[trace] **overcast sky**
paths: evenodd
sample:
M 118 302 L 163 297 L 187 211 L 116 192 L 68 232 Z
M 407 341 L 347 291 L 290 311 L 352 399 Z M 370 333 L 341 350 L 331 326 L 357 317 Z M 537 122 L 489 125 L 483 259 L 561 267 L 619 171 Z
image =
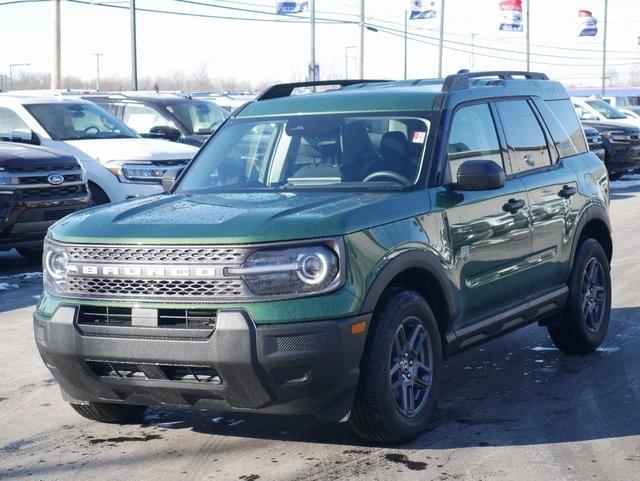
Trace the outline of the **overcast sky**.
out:
M 190 17 L 139 11 L 138 16 L 138 71 L 140 77 L 160 75 L 180 70 L 188 73 L 204 67 L 212 77 L 265 80 L 287 80 L 304 77 L 310 56 L 309 25 Z M 532 70 L 544 71 L 561 80 L 597 85 L 601 67 L 603 0 L 531 0 Z M 95 51 L 104 54 L 101 60 L 103 76 L 128 76 L 130 72 L 130 33 L 128 10 L 62 1 L 62 75 L 76 75 L 88 80 L 95 77 Z M 444 53 L 444 73 L 471 67 L 471 46 L 473 33 L 475 69 L 524 69 L 524 33 L 499 32 L 498 0 L 446 0 L 445 19 L 446 38 L 451 41 Z M 27 62 L 33 72 L 49 71 L 52 57 L 52 1 L 4 5 L 0 1 L 0 71 L 7 73 L 9 64 Z M 382 32 L 367 32 L 365 44 L 365 77 L 401 78 L 403 74 L 403 19 L 408 0 L 366 0 L 367 23 L 399 31 L 397 36 Z M 608 37 L 609 63 L 623 74 L 632 63 L 640 64 L 640 9 L 638 0 L 609 0 L 609 30 Z M 356 25 L 318 24 L 317 29 L 317 55 L 322 77 L 343 75 L 348 67 L 350 76 L 356 76 L 358 48 L 345 49 L 358 43 L 359 31 Z M 137 0 L 138 7 L 198 14 L 276 19 L 286 18 L 194 5 L 174 0 Z M 437 47 L 409 39 L 409 78 L 432 77 L 437 74 Z M 316 0 L 319 18 L 357 20 L 359 0 Z M 600 21 L 601 32 L 594 38 L 577 38 L 579 8 L 590 8 Z M 205 3 L 250 10 L 275 10 L 275 0 L 198 0 Z M 411 34 L 437 37 L 438 20 L 409 21 Z M 116 5 L 128 5 L 128 1 L 115 1 Z M 432 45 L 432 38 L 421 38 Z

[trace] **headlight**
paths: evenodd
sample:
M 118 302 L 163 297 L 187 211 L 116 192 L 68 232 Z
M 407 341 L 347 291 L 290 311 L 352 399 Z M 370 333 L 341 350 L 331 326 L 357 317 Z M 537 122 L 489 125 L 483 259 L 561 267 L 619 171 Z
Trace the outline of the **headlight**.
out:
M 163 167 L 158 167 L 150 163 L 135 162 L 129 161 L 110 161 L 105 165 L 112 173 L 118 177 L 121 182 L 151 182 L 160 183 L 167 168 Z
M 226 274 L 232 276 L 240 276 L 253 293 L 260 296 L 275 296 L 289 294 L 304 294 L 328 291 L 338 286 L 340 280 L 338 275 L 340 269 L 338 256 L 334 250 L 327 246 L 307 246 L 283 249 L 257 251 L 251 254 L 240 268 L 226 268 Z
M 65 288 L 67 281 L 67 276 L 68 254 L 63 247 L 45 238 L 44 244 L 43 263 L 43 282 L 45 290 L 51 294 L 60 294 Z

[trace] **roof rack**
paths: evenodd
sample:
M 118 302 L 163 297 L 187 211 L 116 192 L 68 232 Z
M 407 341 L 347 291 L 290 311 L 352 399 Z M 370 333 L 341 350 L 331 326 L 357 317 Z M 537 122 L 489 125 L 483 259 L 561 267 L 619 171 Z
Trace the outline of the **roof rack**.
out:
M 331 86 L 333 85 L 343 87 L 360 84 L 387 82 L 390 80 L 355 80 L 333 80 L 313 81 L 277 84 L 268 88 L 258 95 L 255 100 L 258 101 L 286 97 L 290 96 L 295 88 L 326 86 Z
M 486 71 L 482 72 L 462 72 L 452 75 L 447 76 L 442 87 L 442 92 L 448 92 L 468 89 L 470 85 L 470 80 L 475 78 L 494 77 L 503 80 L 514 80 L 513 76 L 518 76 L 523 77 L 528 80 L 549 80 L 546 74 L 537 72 L 519 71 Z

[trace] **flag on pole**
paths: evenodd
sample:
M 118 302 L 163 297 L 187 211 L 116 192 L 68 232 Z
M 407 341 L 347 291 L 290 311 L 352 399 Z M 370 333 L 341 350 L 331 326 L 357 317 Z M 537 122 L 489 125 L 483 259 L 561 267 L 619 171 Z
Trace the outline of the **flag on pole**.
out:
M 500 3 L 500 8 L 502 15 L 501 24 L 500 22 L 499 30 L 517 32 L 522 32 L 523 30 L 522 0 L 502 0 Z
M 582 9 L 579 12 L 579 29 L 578 36 L 588 36 L 592 37 L 597 35 L 598 29 L 597 25 L 598 21 L 593 15 L 591 11 Z
M 278 14 L 285 15 L 299 13 L 303 12 L 308 10 L 309 6 L 307 1 L 278 1 L 276 5 L 276 13 Z
M 410 0 L 410 20 L 429 19 L 435 18 L 437 15 L 436 1 L 434 0 L 429 1 L 425 0 Z

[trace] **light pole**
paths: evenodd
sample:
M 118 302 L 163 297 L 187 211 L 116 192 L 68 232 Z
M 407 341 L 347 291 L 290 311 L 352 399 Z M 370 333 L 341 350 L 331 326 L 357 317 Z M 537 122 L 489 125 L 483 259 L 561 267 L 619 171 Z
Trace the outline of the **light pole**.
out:
M 476 33 L 471 33 L 471 71 L 473 72 L 475 69 L 475 39 L 478 34 Z
M 354 45 L 352 45 L 350 46 L 345 47 L 345 79 L 349 79 L 349 70 L 348 66 L 349 62 L 349 50 L 357 47 Z
M 527 0 L 526 5 L 526 71 L 530 71 L 530 13 L 530 6 L 531 0 Z
M 13 64 L 9 64 L 9 82 L 10 90 L 14 89 L 13 88 L 13 69 L 14 67 L 25 66 L 30 66 L 30 63 L 17 63 Z
M 445 10 L 445 0 L 441 0 L 440 18 L 439 37 L 438 65 L 438 77 L 442 79 L 443 65 L 443 50 L 444 32 Z
M 138 90 L 137 60 L 137 50 L 136 27 L 136 9 L 135 0 L 130 0 L 130 18 L 131 40 L 131 50 L 132 72 L 131 74 L 132 78 L 132 87 L 133 91 Z
M 360 44 L 359 73 L 359 78 L 362 79 L 364 78 L 364 50 L 365 28 L 365 0 L 360 0 Z
M 60 0 L 55 0 L 54 5 L 54 22 L 53 29 L 54 27 L 53 58 L 50 86 L 53 91 L 61 88 L 61 4 Z
M 404 21 L 404 80 L 408 79 L 407 78 L 408 60 L 408 44 L 407 40 L 408 34 L 408 16 L 409 14 L 407 10 L 405 10 Z
M 315 0 L 310 0 L 309 4 L 310 14 L 311 42 L 311 61 L 310 80 L 314 82 L 318 80 L 316 77 L 316 48 L 315 41 L 316 43 L 315 22 Z M 315 86 L 314 89 L 315 92 Z
M 100 89 L 100 57 L 104 55 L 105 54 L 99 53 L 93 53 L 96 57 L 96 90 L 99 91 Z
M 608 9 L 608 0 L 604 0 L 604 15 L 603 38 L 603 50 L 602 73 L 602 96 L 606 95 L 605 94 L 606 88 L 606 72 L 607 34 Z

